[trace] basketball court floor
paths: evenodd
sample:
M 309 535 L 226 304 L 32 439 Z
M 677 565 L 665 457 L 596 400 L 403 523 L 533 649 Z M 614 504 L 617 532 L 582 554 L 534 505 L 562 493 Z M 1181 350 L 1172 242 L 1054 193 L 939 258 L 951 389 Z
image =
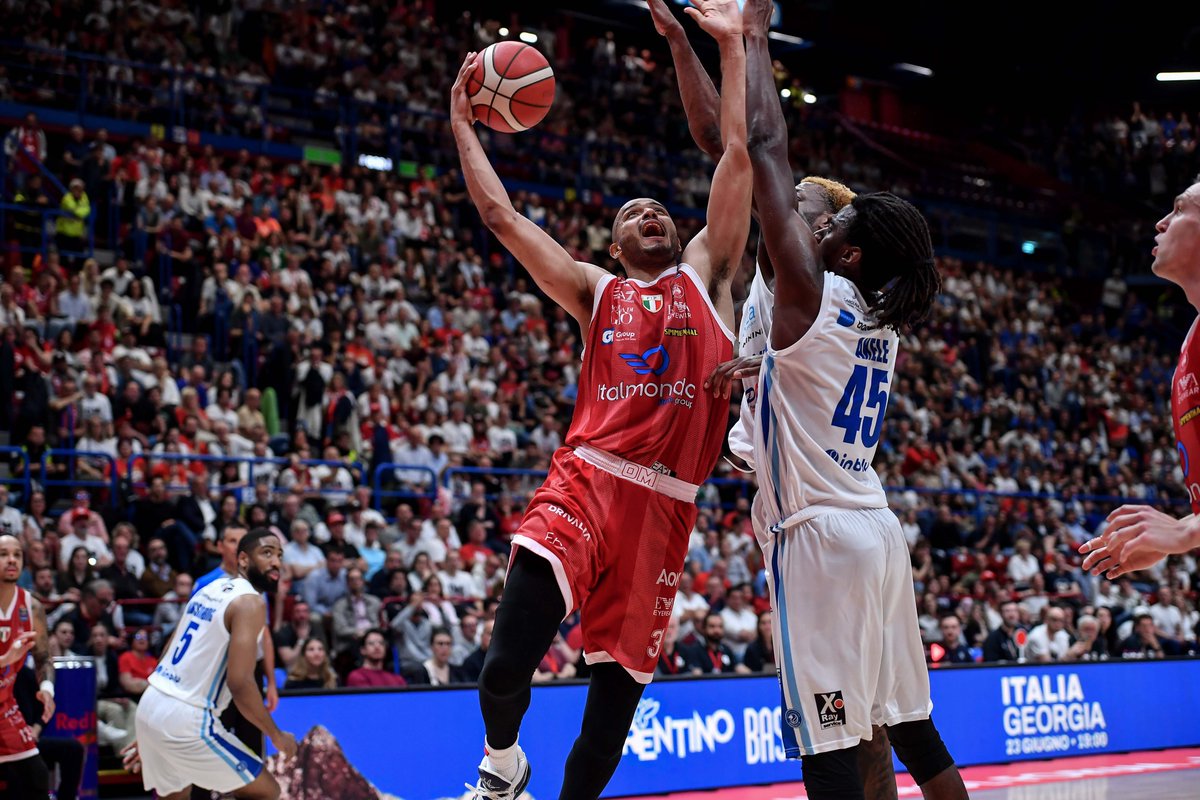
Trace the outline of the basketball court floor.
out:
M 1165 800 L 1200 800 L 1200 747 L 1176 750 L 1095 756 L 993 766 L 970 767 L 962 771 L 972 800 Z M 758 787 L 744 787 L 682 793 L 629 800 L 806 800 L 802 782 Z M 921 792 L 905 774 L 898 778 L 899 798 L 921 798 Z

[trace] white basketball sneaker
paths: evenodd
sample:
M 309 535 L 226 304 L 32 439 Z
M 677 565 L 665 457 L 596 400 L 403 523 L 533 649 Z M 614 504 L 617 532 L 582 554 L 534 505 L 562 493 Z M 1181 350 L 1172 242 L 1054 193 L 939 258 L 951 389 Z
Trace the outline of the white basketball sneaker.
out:
M 467 783 L 467 788 L 472 791 L 471 800 L 516 800 L 524 791 L 529 783 L 531 772 L 529 763 L 522 749 L 518 745 L 516 752 L 517 758 L 514 776 L 506 776 L 498 769 L 494 767 L 486 753 L 478 768 L 479 778 L 475 787 Z

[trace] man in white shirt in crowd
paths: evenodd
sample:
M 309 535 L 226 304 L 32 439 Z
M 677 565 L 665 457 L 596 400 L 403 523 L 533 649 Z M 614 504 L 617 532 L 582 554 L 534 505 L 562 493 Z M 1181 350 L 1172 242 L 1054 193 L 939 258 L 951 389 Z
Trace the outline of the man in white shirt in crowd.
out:
M 432 524 L 432 535 L 430 535 L 430 525 L 422 524 L 422 532 L 421 541 L 432 562 L 436 565 L 444 565 L 450 550 L 457 550 L 461 548 L 461 541 L 449 517 L 441 516 Z
M 297 593 L 303 594 L 304 579 L 312 572 L 325 565 L 325 557 L 323 551 L 310 541 L 311 531 L 309 523 L 303 519 L 295 518 L 289 528 L 290 541 L 285 545 L 283 555 L 283 565 L 287 569 Z
M 1058 606 L 1051 605 L 1046 610 L 1044 623 L 1033 628 L 1028 637 L 1025 653 L 1027 661 L 1043 663 L 1070 659 L 1066 658 L 1071 645 L 1070 636 L 1066 630 L 1066 611 Z
M 443 594 L 450 598 L 468 598 L 473 600 L 485 598 L 483 588 L 474 574 L 464 569 L 459 549 L 449 549 L 446 555 L 444 568 L 437 573 L 443 585 Z
M 673 615 L 679 617 L 680 623 L 678 638 L 679 642 L 687 642 L 701 627 L 710 607 L 708 602 L 703 595 L 694 589 L 694 577 L 685 569 L 680 575 L 677 591 L 673 607 Z
M 8 505 L 9 499 L 9 492 L 8 485 L 0 483 L 0 535 L 11 535 L 21 540 L 24 527 L 23 515 L 19 510 Z
M 1181 642 L 1188 638 L 1182 614 L 1174 604 L 1174 594 L 1172 588 L 1166 585 L 1161 585 L 1158 590 L 1156 603 L 1150 606 L 1149 612 L 1154 621 L 1157 635 L 1163 638 L 1170 639 L 1176 642 Z
M 725 607 L 720 613 L 724 626 L 724 636 L 723 641 L 730 649 L 736 658 L 740 662 L 749 643 L 757 637 L 757 616 L 747 604 L 748 585 L 743 583 L 733 586 L 728 593 Z
M 111 402 L 107 395 L 97 391 L 98 383 L 96 377 L 90 373 L 86 373 L 83 378 L 83 396 L 80 401 L 80 412 L 83 419 L 98 418 L 102 423 L 109 424 L 113 422 L 113 416 Z

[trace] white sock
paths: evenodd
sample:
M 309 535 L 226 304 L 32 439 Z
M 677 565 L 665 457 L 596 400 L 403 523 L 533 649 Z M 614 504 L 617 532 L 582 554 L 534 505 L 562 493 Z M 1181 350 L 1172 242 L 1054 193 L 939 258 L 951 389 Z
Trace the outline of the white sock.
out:
M 504 778 L 515 777 L 517 765 L 517 741 L 510 746 L 502 749 L 494 748 L 487 743 L 485 737 L 485 748 L 489 762 Z

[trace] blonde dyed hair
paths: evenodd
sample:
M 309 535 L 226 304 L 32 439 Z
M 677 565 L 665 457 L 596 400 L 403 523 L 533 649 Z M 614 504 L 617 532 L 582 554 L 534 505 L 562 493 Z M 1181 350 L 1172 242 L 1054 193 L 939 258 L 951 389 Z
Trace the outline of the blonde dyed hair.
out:
M 856 193 L 843 183 L 827 178 L 815 176 L 807 176 L 801 179 L 801 183 L 808 183 L 818 185 L 826 192 L 835 212 L 839 211 L 848 204 L 856 197 Z

